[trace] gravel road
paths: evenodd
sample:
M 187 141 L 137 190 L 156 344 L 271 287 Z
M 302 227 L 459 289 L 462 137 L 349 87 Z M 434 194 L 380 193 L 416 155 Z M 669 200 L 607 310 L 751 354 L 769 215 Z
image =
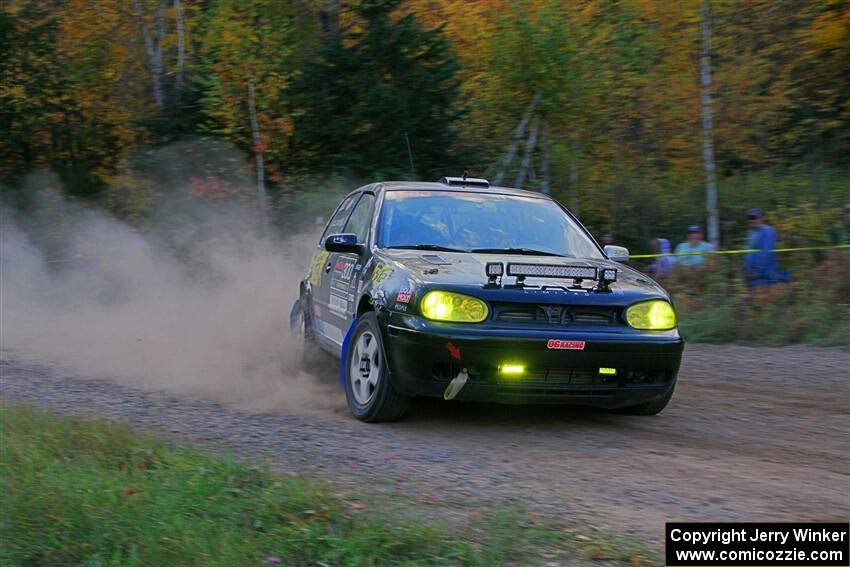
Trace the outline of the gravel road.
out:
M 135 389 L 106 380 L 83 377 L 46 362 L 35 363 L 7 353 L 0 360 L 0 398 L 66 413 L 101 415 L 228 449 L 241 456 L 260 457 L 284 472 L 316 471 L 338 482 L 367 482 L 379 489 L 409 493 L 423 503 L 447 510 L 474 510 L 495 503 L 519 504 L 531 511 L 573 524 L 587 524 L 640 535 L 657 544 L 662 539 L 665 520 L 847 520 L 850 516 L 850 351 L 804 347 L 765 348 L 689 345 L 686 351 L 677 391 L 669 408 L 657 417 L 630 417 L 559 407 L 513 407 L 427 401 L 415 404 L 405 422 L 367 426 L 347 416 L 341 391 L 336 404 L 318 411 L 251 411 L 215 401 L 156 390 Z

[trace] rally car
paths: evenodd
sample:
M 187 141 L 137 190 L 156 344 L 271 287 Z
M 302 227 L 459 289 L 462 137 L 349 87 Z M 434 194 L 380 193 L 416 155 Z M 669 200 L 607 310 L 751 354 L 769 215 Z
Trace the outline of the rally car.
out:
M 352 414 L 363 421 L 399 420 L 413 396 L 515 403 L 564 403 L 600 407 L 638 415 L 657 414 L 667 405 L 674 391 L 683 347 L 670 297 L 655 281 L 626 265 L 628 250 L 615 246 L 600 247 L 579 221 L 564 207 L 545 194 L 490 186 L 486 180 L 463 177 L 435 182 L 385 182 L 366 185 L 345 196 L 326 225 L 290 316 L 292 325 L 303 333 L 306 366 L 320 349 L 341 357 L 340 379 Z

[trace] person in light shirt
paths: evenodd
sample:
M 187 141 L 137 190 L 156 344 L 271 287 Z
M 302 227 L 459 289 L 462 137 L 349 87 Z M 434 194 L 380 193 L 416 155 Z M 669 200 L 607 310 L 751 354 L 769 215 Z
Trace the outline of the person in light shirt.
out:
M 702 253 L 711 252 L 715 250 L 714 246 L 710 243 L 703 240 L 704 236 L 702 228 L 698 225 L 693 225 L 688 228 L 687 240 L 677 245 L 674 252 L 677 253 Z M 706 260 L 704 255 L 693 255 L 691 256 L 679 256 L 675 258 L 677 265 L 689 268 L 696 267 L 704 267 Z

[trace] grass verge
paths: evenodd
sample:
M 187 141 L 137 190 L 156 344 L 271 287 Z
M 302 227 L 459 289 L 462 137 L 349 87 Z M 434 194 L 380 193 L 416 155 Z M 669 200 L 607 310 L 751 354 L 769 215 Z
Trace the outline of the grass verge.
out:
M 356 494 L 340 495 L 325 481 L 301 477 L 277 476 L 264 469 L 204 455 L 193 448 L 138 434 L 126 426 L 105 421 L 64 418 L 22 407 L 4 405 L 0 407 L 0 564 L 5 565 L 318 565 L 601 565 L 649 564 L 649 553 L 638 543 L 589 531 L 584 534 L 533 521 L 519 512 L 500 510 L 459 530 L 408 515 L 399 515 Z

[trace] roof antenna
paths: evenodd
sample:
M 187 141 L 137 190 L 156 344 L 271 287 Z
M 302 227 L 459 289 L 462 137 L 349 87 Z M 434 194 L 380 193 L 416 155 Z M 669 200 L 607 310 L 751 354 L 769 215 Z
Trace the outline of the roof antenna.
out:
M 469 173 L 467 169 L 465 169 L 462 177 L 463 181 L 466 181 L 468 177 L 468 173 Z

